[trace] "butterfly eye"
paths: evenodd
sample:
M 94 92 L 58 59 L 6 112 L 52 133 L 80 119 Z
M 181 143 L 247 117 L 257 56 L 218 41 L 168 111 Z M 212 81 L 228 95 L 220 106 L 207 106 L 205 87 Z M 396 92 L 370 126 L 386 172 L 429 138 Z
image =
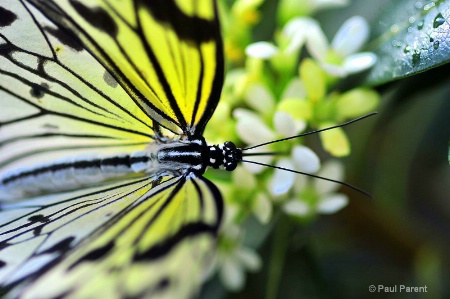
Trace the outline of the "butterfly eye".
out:
M 237 165 L 237 163 L 235 162 L 227 162 L 223 165 L 225 166 L 225 170 L 228 171 L 232 171 L 236 169 Z
M 230 150 L 231 151 L 236 149 L 236 147 L 234 143 L 230 141 L 227 141 L 224 143 L 224 147 L 226 150 Z

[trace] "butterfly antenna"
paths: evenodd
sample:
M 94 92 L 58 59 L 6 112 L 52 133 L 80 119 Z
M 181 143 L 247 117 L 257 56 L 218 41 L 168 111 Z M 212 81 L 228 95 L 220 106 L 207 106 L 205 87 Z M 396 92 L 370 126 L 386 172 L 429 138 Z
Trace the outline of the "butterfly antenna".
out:
M 290 154 L 286 152 L 253 152 L 251 153 L 242 153 L 243 158 L 245 156 L 286 156 Z
M 344 182 L 324 177 L 323 177 L 309 173 L 294 170 L 278 166 L 247 160 L 241 160 L 241 163 L 242 162 L 259 165 L 272 168 L 294 173 L 304 175 L 318 179 L 335 183 L 346 186 L 354 190 L 363 194 L 372 199 L 372 195 L 365 191 L 351 184 Z
M 336 128 L 343 127 L 356 122 L 375 115 L 378 113 L 374 112 L 363 116 L 349 121 L 341 124 L 325 128 L 304 133 L 298 135 L 285 138 L 268 142 L 260 144 L 245 148 L 242 149 L 242 151 L 248 150 L 260 147 L 266 145 L 280 142 L 297 138 L 304 136 L 310 135 L 329 130 Z

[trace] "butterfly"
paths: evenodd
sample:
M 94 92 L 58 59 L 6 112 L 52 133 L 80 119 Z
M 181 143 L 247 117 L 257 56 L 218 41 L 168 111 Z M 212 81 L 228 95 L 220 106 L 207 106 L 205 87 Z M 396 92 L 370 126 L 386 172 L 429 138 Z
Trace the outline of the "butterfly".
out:
M 222 197 L 217 187 L 202 175 L 208 167 L 233 170 L 241 159 L 241 152 L 231 141 L 220 145 L 207 145 L 202 134 L 218 103 L 224 78 L 224 60 L 216 0 L 92 1 L 70 0 L 5 0 L 0 3 L 0 292 L 6 298 L 136 298 L 140 297 L 177 298 L 192 297 L 198 290 L 211 263 L 224 209 Z

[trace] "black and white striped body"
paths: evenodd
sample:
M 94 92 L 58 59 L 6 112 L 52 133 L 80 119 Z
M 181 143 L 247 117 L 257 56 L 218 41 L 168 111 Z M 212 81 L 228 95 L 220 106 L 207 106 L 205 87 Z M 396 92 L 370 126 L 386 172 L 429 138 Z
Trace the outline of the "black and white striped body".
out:
M 195 175 L 202 175 L 207 167 L 220 168 L 230 171 L 235 169 L 237 164 L 242 158 L 241 150 L 236 148 L 232 142 L 227 142 L 222 145 L 208 146 L 203 139 L 195 139 L 187 141 L 164 144 L 155 142 L 151 145 L 152 150 L 147 150 L 110 156 L 76 156 L 46 164 L 34 165 L 10 171 L 0 177 L 0 200 L 19 199 L 46 193 L 52 193 L 61 191 L 72 190 L 82 187 L 90 186 L 110 180 L 118 179 L 140 173 L 153 174 L 169 172 L 180 175 L 191 173 Z

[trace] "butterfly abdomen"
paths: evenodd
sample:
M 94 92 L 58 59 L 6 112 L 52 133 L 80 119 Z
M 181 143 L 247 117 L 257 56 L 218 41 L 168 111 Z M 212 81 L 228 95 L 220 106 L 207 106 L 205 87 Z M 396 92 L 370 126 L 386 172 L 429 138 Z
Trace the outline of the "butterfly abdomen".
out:
M 13 170 L 4 174 L 0 179 L 0 199 L 19 199 L 50 192 L 56 192 L 76 189 L 80 187 L 91 186 L 110 179 L 121 178 L 133 173 L 144 172 L 148 169 L 153 169 L 157 167 L 157 160 L 155 154 L 147 151 L 140 151 L 129 154 L 122 154 L 104 157 L 86 156 L 78 156 L 57 161 L 50 164 L 39 164 L 29 167 L 25 167 Z

